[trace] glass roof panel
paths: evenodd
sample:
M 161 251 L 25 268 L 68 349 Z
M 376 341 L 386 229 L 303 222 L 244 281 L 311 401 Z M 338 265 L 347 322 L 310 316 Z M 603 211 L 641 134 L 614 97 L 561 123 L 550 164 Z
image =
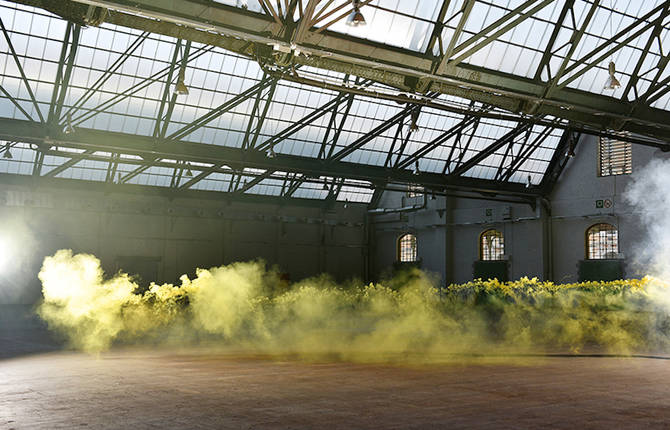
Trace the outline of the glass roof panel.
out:
M 516 122 L 484 119 L 463 129 L 458 140 L 453 136 L 428 150 L 426 146 L 461 122 L 463 115 L 424 106 L 417 120 L 418 130 L 408 134 L 411 122 L 409 115 L 391 124 L 391 119 L 409 106 L 404 104 L 311 86 L 286 79 L 273 83 L 256 61 L 216 48 L 105 24 L 82 29 L 70 81 L 59 116 L 60 125 L 127 133 L 135 135 L 165 137 L 194 142 L 240 148 L 258 132 L 256 145 L 262 145 L 279 133 L 286 132 L 273 149 L 279 154 L 320 159 L 340 152 L 379 126 L 385 126 L 378 134 L 342 159 L 347 162 L 378 166 L 394 165 L 421 150 L 420 171 L 439 173 L 451 171 L 515 127 Z M 0 16 L 6 25 L 43 117 L 48 115 L 66 22 L 40 10 L 0 1 Z M 374 0 L 362 10 L 370 21 L 365 38 L 411 49 L 423 50 L 443 2 L 437 0 L 415 3 L 392 0 Z M 491 49 L 517 61 L 504 71 L 530 76 L 534 73 L 530 53 L 540 55 L 559 6 L 554 4 L 491 44 Z M 1 36 L 0 84 L 16 101 L 0 94 L 0 117 L 39 120 L 36 108 L 5 41 Z M 543 175 L 561 133 L 557 130 L 532 153 L 510 180 L 523 183 L 529 173 Z M 225 192 L 255 179 L 259 173 L 246 170 L 242 176 L 216 172 L 189 187 Z M 59 173 L 57 177 L 102 181 L 106 180 L 109 161 L 83 160 Z M 162 165 L 151 167 L 130 179 L 127 183 L 170 187 L 178 164 L 171 168 L 164 159 Z M 350 84 L 357 78 L 309 67 L 299 67 L 297 74 L 337 85 Z M 245 190 L 248 194 L 280 195 L 285 184 L 278 172 Z M 368 201 L 373 191 L 365 184 L 345 183 L 337 198 L 342 201 Z M 467 172 L 468 176 L 494 177 L 507 146 Z M 298 184 L 293 197 L 324 199 L 328 194 L 321 184 L 309 180 Z M 178 61 L 186 57 L 185 83 L 189 90 L 187 95 L 174 95 L 179 66 L 172 65 L 173 57 Z M 479 28 L 519 5 L 513 1 L 502 7 L 479 1 L 490 9 L 485 22 L 479 23 Z M 30 157 L 5 162 L 6 166 L 26 164 L 14 170 L 31 173 L 35 151 L 25 148 Z M 379 25 L 404 34 L 402 43 L 375 37 Z M 435 101 L 464 108 L 474 105 L 468 100 L 440 94 Z M 69 160 L 65 157 L 46 156 L 42 174 Z M 381 84 L 357 81 L 359 85 L 390 94 L 398 92 Z M 130 162 L 118 165 L 117 173 L 124 176 L 138 167 Z M 480 65 L 500 69 L 491 52 Z M 15 24 L 17 17 L 33 20 L 29 30 Z M 445 19 L 457 13 L 459 1 L 451 2 Z M 358 38 L 356 31 L 346 26 L 340 30 Z M 194 176 L 207 166 L 191 166 Z M 667 105 L 669 99 L 661 97 L 656 103 Z M 646 66 L 652 67 L 656 60 L 651 58 Z M 447 25 L 456 26 L 458 16 Z M 338 32 L 339 23 L 329 29 Z M 466 30 L 477 31 L 473 23 Z M 466 60 L 474 61 L 479 52 Z M 414 169 L 413 162 L 403 168 Z M 531 140 L 539 132 L 533 129 Z M 180 184 L 189 180 L 183 175 Z M 335 1 L 329 7 L 343 4 Z
M 425 0 L 413 2 L 400 0 L 374 0 L 364 5 L 361 9 L 366 21 L 366 25 L 355 27 L 348 26 L 346 16 L 352 10 L 348 0 L 339 0 L 332 2 L 325 2 L 322 8 L 317 7 L 317 20 L 319 15 L 328 17 L 316 23 L 316 27 L 325 27 L 329 30 L 372 41 L 399 47 L 415 51 L 423 52 L 427 49 L 430 35 L 432 32 L 442 4 L 442 0 Z M 339 10 L 335 14 L 327 16 L 333 10 Z

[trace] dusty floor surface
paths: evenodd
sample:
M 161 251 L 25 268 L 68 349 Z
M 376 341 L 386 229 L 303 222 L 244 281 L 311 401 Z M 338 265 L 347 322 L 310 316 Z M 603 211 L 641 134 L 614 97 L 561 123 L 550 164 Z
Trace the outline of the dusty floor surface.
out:
M 79 353 L 55 351 L 56 345 L 47 335 L 41 338 L 36 327 L 31 338 L 20 337 L 5 318 L 0 335 L 0 429 L 113 428 L 316 429 L 382 428 L 386 429 L 429 428 L 670 428 L 670 360 L 649 358 L 557 357 L 522 362 L 478 363 L 422 366 L 303 362 L 229 353 L 197 351 L 137 350 L 114 351 L 95 357 Z

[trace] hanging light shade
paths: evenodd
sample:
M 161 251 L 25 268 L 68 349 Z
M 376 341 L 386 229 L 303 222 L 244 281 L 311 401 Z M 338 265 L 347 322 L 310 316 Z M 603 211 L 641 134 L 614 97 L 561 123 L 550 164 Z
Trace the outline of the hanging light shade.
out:
M 617 78 L 615 76 L 615 64 L 612 60 L 609 64 L 608 70 L 609 72 L 609 76 L 605 84 L 604 89 L 609 89 L 613 90 L 619 88 L 621 85 Z
M 347 18 L 346 25 L 354 27 L 362 26 L 366 25 L 366 21 L 363 15 L 360 10 L 359 1 L 357 0 L 352 1 L 354 9 Z
M 266 152 L 266 156 L 269 158 L 275 158 L 276 156 L 276 154 L 273 148 L 272 147 Z
M 410 131 L 418 131 L 419 129 L 418 124 L 419 112 L 419 110 L 412 111 L 411 116 Z
M 75 130 L 72 124 L 72 118 L 71 114 L 68 114 L 66 118 L 66 124 L 64 129 L 64 133 L 67 134 L 71 134 L 75 132 Z
M 179 95 L 188 95 L 189 93 L 188 89 L 185 83 L 185 69 L 181 67 L 179 74 L 177 82 L 175 86 L 175 88 L 174 92 Z
M 193 174 L 190 167 L 190 163 L 187 162 L 187 169 L 185 175 L 187 177 L 193 177 Z
M 3 158 L 8 159 L 12 159 L 13 157 L 9 149 L 9 145 L 6 145 L 6 147 L 5 151 L 3 155 Z

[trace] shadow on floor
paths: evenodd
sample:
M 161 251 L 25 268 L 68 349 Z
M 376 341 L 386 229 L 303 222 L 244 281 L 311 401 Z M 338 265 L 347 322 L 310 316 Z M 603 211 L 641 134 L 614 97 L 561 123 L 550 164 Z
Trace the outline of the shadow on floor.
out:
M 63 343 L 54 337 L 48 330 L 46 325 L 35 313 L 35 305 L 8 305 L 2 304 L 0 307 L 0 359 L 4 359 L 59 350 L 63 348 Z

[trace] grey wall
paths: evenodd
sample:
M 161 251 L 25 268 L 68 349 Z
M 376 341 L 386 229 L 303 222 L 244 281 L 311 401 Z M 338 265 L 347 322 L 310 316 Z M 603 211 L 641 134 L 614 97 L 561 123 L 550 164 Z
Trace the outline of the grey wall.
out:
M 181 274 L 194 274 L 196 267 L 206 268 L 233 262 L 262 258 L 270 265 L 278 265 L 281 271 L 289 274 L 292 281 L 326 272 L 341 280 L 352 277 L 365 278 L 365 207 L 351 204 L 345 209 L 339 204 L 331 210 L 290 205 L 224 203 L 215 200 L 171 199 L 150 194 L 146 195 L 92 192 L 72 190 L 3 186 L 0 190 L 0 217 L 4 220 L 0 235 L 10 240 L 5 253 L 10 260 L 10 267 L 0 275 L 0 303 L 31 303 L 39 297 L 37 274 L 43 258 L 62 248 L 97 255 L 107 273 L 146 267 L 156 267 L 156 274 L 144 275 L 158 278 L 145 281 L 175 282 Z
M 625 189 L 632 179 L 630 175 L 597 177 L 597 137 L 584 136 L 577 148 L 575 157 L 570 160 L 549 200 L 550 212 L 541 205 L 534 209 L 529 206 L 502 202 L 444 197 L 429 201 L 425 210 L 402 216 L 378 215 L 372 217 L 372 229 L 375 243 L 372 268 L 374 276 L 379 276 L 395 262 L 395 242 L 402 233 L 408 231 L 417 233 L 418 252 L 423 268 L 440 274 L 443 283 L 464 282 L 472 279 L 472 264 L 478 257 L 478 236 L 489 227 L 503 231 L 509 264 L 510 278 L 515 279 L 525 276 L 567 282 L 577 280 L 577 263 L 585 257 L 585 232 L 593 223 L 606 222 L 617 226 L 619 230 L 619 248 L 627 263 L 626 276 L 635 277 L 645 274 L 634 263 L 636 246 L 645 233 L 645 228 L 640 224 L 636 209 L 628 206 L 624 199 Z M 666 158 L 670 155 L 648 147 L 633 145 L 633 172 L 640 172 L 652 158 Z M 386 192 L 381 202 L 382 207 L 403 207 L 404 193 Z M 614 203 L 611 208 L 596 208 L 596 200 L 608 199 Z M 486 209 L 492 209 L 492 216 L 486 216 Z
M 426 209 L 418 211 L 375 215 L 371 215 L 373 226 L 372 234 L 373 238 L 370 242 L 371 262 L 371 271 L 376 279 L 390 273 L 391 267 L 397 256 L 397 241 L 399 237 L 408 232 L 415 234 L 417 238 L 417 254 L 422 263 L 422 269 L 436 273 L 442 280 L 446 278 L 448 260 L 446 254 L 447 237 L 445 225 L 446 213 L 443 209 L 445 205 L 445 197 L 438 197 L 434 199 L 426 198 Z M 400 208 L 423 204 L 423 198 L 407 198 L 404 193 L 392 192 L 385 192 L 380 203 L 380 207 L 391 208 Z

